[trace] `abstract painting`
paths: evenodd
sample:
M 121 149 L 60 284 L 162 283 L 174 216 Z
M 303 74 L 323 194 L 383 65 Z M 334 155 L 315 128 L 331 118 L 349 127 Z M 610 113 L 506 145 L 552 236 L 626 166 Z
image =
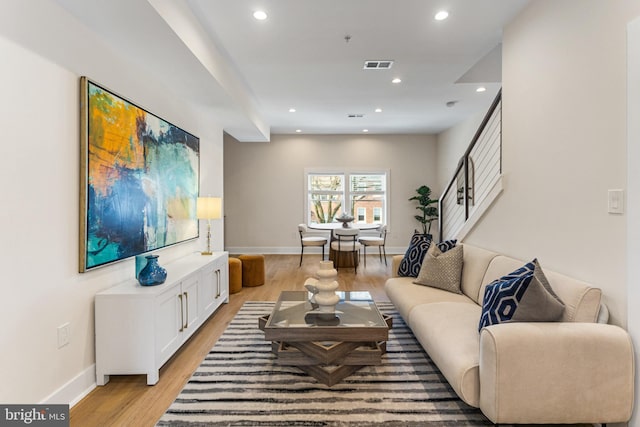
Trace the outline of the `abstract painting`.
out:
M 81 169 L 80 272 L 104 265 L 143 253 L 198 237 L 198 224 L 196 216 L 196 204 L 199 188 L 199 138 L 141 108 L 82 76 L 81 81 Z

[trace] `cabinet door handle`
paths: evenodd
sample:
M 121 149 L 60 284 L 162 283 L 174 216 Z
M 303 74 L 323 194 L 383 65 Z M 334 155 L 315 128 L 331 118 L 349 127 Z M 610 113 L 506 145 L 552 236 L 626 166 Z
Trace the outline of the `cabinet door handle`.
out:
M 216 289 L 216 293 L 215 298 L 217 299 L 219 295 L 219 271 L 217 268 L 215 271 Z
M 217 291 L 216 298 L 219 298 L 220 296 L 220 285 L 221 280 L 220 276 L 221 274 L 221 270 L 217 268 L 216 273 L 217 287 Z
M 186 313 L 186 317 L 184 325 L 184 329 L 186 329 L 188 327 L 189 317 L 189 311 L 188 306 L 189 308 L 188 301 L 188 293 L 186 292 L 184 292 L 185 299 Z
M 184 321 L 184 314 L 182 294 L 179 294 L 178 297 L 179 301 L 180 301 L 181 325 L 179 332 L 182 332 L 184 329 L 184 325 L 183 327 Z

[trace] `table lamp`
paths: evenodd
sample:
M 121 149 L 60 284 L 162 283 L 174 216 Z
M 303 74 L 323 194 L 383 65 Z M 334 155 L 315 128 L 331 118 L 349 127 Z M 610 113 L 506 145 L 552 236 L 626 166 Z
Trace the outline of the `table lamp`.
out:
M 197 219 L 207 219 L 207 246 L 206 251 L 201 252 L 202 255 L 212 255 L 211 246 L 211 219 L 220 219 L 222 211 L 222 199 L 217 197 L 197 197 Z

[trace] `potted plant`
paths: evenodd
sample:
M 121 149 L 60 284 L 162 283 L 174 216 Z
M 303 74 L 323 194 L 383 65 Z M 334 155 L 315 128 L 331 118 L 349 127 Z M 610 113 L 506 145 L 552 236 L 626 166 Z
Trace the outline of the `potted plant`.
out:
M 423 185 L 416 190 L 417 194 L 410 198 L 409 202 L 414 200 L 418 202 L 418 206 L 415 207 L 421 212 L 421 215 L 415 215 L 414 217 L 422 225 L 423 234 L 428 235 L 430 234 L 431 223 L 438 218 L 438 211 L 437 207 L 431 205 L 438 203 L 437 199 L 434 200 L 430 198 L 431 194 L 431 190 L 427 185 Z

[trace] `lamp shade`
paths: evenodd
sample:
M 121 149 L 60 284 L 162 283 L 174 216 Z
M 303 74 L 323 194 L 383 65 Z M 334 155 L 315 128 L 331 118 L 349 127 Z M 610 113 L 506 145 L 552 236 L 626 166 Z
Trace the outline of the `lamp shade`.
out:
M 217 197 L 197 197 L 197 219 L 220 219 L 222 216 L 222 199 Z

